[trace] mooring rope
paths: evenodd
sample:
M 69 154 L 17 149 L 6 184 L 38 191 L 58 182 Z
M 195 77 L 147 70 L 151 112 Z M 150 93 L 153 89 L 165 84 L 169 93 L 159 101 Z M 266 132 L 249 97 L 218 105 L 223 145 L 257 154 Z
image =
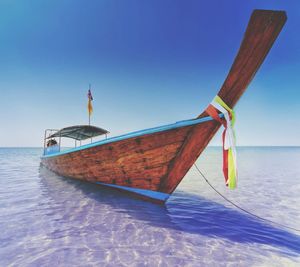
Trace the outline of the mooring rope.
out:
M 202 177 L 213 190 L 220 196 L 225 200 L 234 206 L 238 209 L 252 216 L 264 221 L 289 229 L 299 232 L 300 232 L 300 229 L 298 229 L 270 220 L 259 216 L 243 208 L 236 204 L 232 201 L 219 192 L 208 180 L 205 176 L 200 170 L 196 164 L 195 162 L 194 165 L 197 170 Z

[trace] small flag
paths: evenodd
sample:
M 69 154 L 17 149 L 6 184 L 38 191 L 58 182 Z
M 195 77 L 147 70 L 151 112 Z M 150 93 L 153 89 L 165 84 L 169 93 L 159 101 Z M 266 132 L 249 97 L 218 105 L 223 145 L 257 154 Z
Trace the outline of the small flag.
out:
M 93 99 L 90 88 L 88 91 L 88 109 L 89 117 L 91 115 L 93 111 L 92 102 Z

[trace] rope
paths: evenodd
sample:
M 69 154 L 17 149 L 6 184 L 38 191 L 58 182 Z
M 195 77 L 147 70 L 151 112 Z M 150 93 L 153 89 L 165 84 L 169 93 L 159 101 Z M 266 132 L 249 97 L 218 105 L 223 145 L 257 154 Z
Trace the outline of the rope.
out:
M 200 170 L 196 164 L 195 162 L 194 165 L 195 167 L 199 173 L 211 188 L 219 195 L 225 200 L 234 206 L 238 209 L 248 214 L 249 215 L 261 220 L 264 221 L 289 229 L 299 232 L 300 232 L 300 229 L 298 229 L 270 220 L 259 216 L 241 207 L 230 200 L 218 191 L 208 180 L 205 176 Z

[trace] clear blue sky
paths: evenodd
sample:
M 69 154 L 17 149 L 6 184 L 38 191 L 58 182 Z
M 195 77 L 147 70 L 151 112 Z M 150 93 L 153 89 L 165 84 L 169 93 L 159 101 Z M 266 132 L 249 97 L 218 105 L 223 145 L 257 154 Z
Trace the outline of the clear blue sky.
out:
M 257 8 L 287 10 L 288 21 L 257 75 L 236 107 L 238 145 L 300 145 L 300 124 L 298 116 L 300 112 L 300 1 L 229 0 L 225 1 L 177 0 L 92 0 L 88 1 L 40 0 L 32 1 L 0 0 L 0 146 L 41 146 L 44 128 L 60 128 L 71 125 L 87 123 L 87 95 L 88 83 L 92 84 L 94 112 L 91 123 L 107 129 L 114 135 L 195 117 L 204 109 L 218 91 L 228 72 L 238 49 L 252 10 Z M 211 144 L 216 145 L 222 144 L 216 137 Z

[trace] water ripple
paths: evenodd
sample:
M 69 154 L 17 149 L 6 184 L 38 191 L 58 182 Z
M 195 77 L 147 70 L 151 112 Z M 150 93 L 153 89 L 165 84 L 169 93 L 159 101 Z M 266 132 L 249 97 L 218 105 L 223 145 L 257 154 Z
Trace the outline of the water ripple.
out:
M 0 149 L 0 266 L 208 266 L 298 266 L 300 262 L 300 234 L 264 222 L 245 214 L 226 203 L 208 187 L 192 168 L 178 189 L 164 207 L 132 198 L 122 193 L 100 186 L 60 177 L 39 166 L 40 149 Z M 218 190 L 233 201 L 263 217 L 297 228 L 300 220 L 299 196 L 300 182 L 300 167 L 297 163 L 300 158 L 300 149 L 294 148 L 239 148 L 240 180 L 238 191 L 229 191 L 225 188 L 221 172 L 221 162 L 220 149 L 210 148 L 200 159 L 198 163 Z

